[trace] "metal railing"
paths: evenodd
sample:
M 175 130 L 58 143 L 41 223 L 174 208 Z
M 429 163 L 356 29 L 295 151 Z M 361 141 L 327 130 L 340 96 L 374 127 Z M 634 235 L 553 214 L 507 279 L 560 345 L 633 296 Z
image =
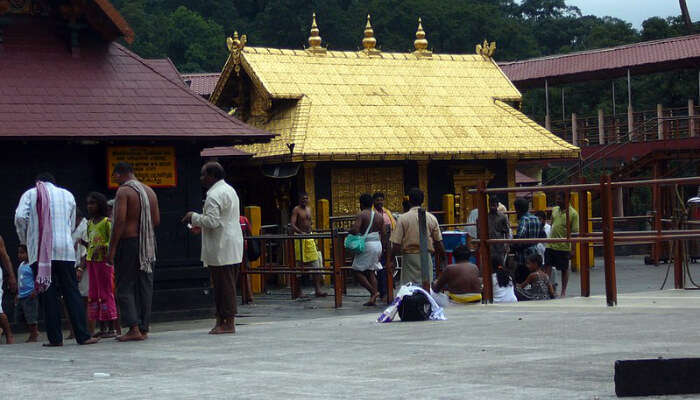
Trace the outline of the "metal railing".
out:
M 662 230 L 662 210 L 660 204 L 661 188 L 666 186 L 700 184 L 700 177 L 612 182 L 609 176 L 602 176 L 600 184 L 590 184 L 543 186 L 537 188 L 544 192 L 562 192 L 566 194 L 565 204 L 569 204 L 570 192 L 579 192 L 579 199 L 586 199 L 589 191 L 599 192 L 601 200 L 601 231 L 589 231 L 588 224 L 589 220 L 588 207 L 579 207 L 579 222 L 580 234 L 574 235 L 571 231 L 571 225 L 567 224 L 566 237 L 561 238 L 493 239 L 488 238 L 488 222 L 486 218 L 479 218 L 478 226 L 480 266 L 483 277 L 484 291 L 482 296 L 485 303 L 493 302 L 493 290 L 491 278 L 490 251 L 489 244 L 580 243 L 580 262 L 581 296 L 590 297 L 590 272 L 589 245 L 596 244 L 603 244 L 606 293 L 606 300 L 609 307 L 617 304 L 617 291 L 615 267 L 615 245 L 623 243 L 650 243 L 655 245 L 657 257 L 663 241 L 673 241 L 674 277 L 676 289 L 685 287 L 683 240 L 700 238 L 700 229 L 678 229 L 683 225 L 677 224 L 679 228 Z M 612 189 L 641 186 L 652 186 L 654 210 L 652 231 L 642 231 L 622 232 L 614 230 L 613 203 Z M 469 190 L 475 195 L 480 215 L 487 215 L 487 194 L 526 192 L 531 188 L 514 187 L 486 189 L 486 182 L 481 182 L 478 189 Z M 565 220 L 569 221 L 569 208 Z

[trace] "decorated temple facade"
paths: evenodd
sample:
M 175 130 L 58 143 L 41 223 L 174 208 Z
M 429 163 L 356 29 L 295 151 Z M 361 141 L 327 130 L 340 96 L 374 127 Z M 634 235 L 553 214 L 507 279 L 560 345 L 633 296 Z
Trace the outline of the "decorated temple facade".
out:
M 462 220 L 472 204 L 468 191 L 484 179 L 491 186 L 515 186 L 515 165 L 521 159 L 578 158 L 579 149 L 555 136 L 520 112 L 521 95 L 492 59 L 496 44 L 485 42 L 476 46 L 477 54 L 436 54 L 428 50 L 428 40 L 419 19 L 412 53 L 390 53 L 380 51 L 368 16 L 360 51 L 330 51 L 325 48 L 314 15 L 307 49 L 279 49 L 248 46 L 246 35 L 228 38 L 229 57 L 210 97 L 211 102 L 250 124 L 280 135 L 270 142 L 237 147 L 254 155 L 251 161 L 265 173 L 273 168 L 290 170 L 294 187 L 306 191 L 312 199 L 329 198 L 332 215 L 354 214 L 358 208 L 358 195 L 365 192 L 384 191 L 390 209 L 400 211 L 404 194 L 409 187 L 418 186 L 426 193 L 430 210 L 440 210 L 443 194 L 454 194 L 460 197 Z M 270 190 L 269 184 L 260 190 Z

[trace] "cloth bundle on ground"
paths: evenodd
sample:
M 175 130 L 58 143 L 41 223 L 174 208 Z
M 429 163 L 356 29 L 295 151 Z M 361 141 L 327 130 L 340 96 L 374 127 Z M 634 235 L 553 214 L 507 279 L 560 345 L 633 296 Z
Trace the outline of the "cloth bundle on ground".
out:
M 443 309 L 427 291 L 412 283 L 408 283 L 399 289 L 393 301 L 380 315 L 376 321 L 380 323 L 385 323 L 394 321 L 398 313 L 402 302 L 406 296 L 411 296 L 415 293 L 420 293 L 425 296 L 430 305 L 430 312 L 427 319 L 430 320 L 446 320 Z M 419 305 L 421 303 L 415 302 Z

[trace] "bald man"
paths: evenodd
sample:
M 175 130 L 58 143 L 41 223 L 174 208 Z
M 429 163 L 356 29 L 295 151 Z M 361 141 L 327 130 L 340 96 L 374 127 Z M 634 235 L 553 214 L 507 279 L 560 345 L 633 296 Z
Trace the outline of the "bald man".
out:
M 191 223 L 193 233 L 201 232 L 202 238 L 201 257 L 204 267 L 209 269 L 213 288 L 217 320 L 215 326 L 211 329 L 210 334 L 218 334 L 235 333 L 236 296 L 235 265 L 241 263 L 243 256 L 244 242 L 241 226 L 239 222 L 240 212 L 239 200 L 236 191 L 225 182 L 225 173 L 223 167 L 217 162 L 208 162 L 202 167 L 200 178 L 203 187 L 207 189 L 206 198 L 202 213 L 189 212 L 182 218 L 183 223 Z

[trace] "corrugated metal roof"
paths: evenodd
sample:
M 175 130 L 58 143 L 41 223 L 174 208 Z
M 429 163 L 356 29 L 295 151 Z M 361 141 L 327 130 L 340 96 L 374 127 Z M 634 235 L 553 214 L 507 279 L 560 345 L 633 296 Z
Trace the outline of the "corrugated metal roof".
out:
M 294 143 L 293 160 L 420 159 L 509 159 L 578 156 L 579 149 L 552 134 L 502 100 L 520 101 L 521 95 L 491 59 L 476 55 L 433 55 L 430 59 L 402 53 L 382 53 L 378 56 L 367 57 L 364 53 L 331 51 L 322 56 L 311 55 L 303 50 L 291 50 L 244 47 L 241 59 L 242 70 L 251 78 L 255 87 L 273 99 L 281 100 L 271 110 L 269 117 L 258 126 L 281 135 L 267 144 L 241 147 L 259 157 L 279 157 L 291 154 L 288 144 Z M 230 56 L 210 100 L 218 105 L 223 86 L 236 79 L 234 60 Z
M 236 142 L 265 139 L 271 137 L 268 133 L 243 123 L 209 103 L 186 88 L 169 61 L 144 60 L 117 43 L 85 40 L 76 59 L 65 46 L 65 39 L 55 34 L 55 27 L 45 19 L 30 18 L 16 20 L 4 28 L 4 50 L 0 59 L 0 137 L 43 138 L 85 137 L 136 138 L 214 138 Z
M 631 73 L 650 73 L 688 67 L 697 67 L 700 56 L 700 34 L 638 43 L 614 47 L 531 59 L 511 62 L 500 62 L 499 66 L 512 82 L 520 88 L 535 86 L 543 86 L 545 78 L 551 83 L 562 83 L 598 79 L 608 79 L 625 75 L 628 68 Z

